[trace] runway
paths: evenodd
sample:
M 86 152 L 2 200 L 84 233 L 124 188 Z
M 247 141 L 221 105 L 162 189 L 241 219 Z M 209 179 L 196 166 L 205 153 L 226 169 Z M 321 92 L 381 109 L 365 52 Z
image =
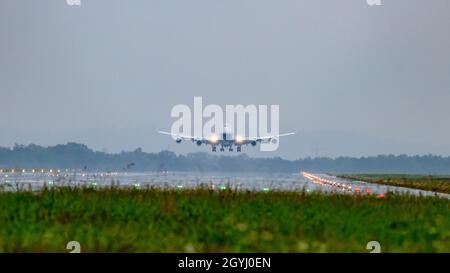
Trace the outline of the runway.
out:
M 321 187 L 330 191 L 347 193 L 354 194 L 374 194 L 381 198 L 383 198 L 388 192 L 404 194 L 427 196 L 437 196 L 445 198 L 450 199 L 450 194 L 439 193 L 428 191 L 395 186 L 383 185 L 372 183 L 351 180 L 339 178 L 332 176 L 324 174 L 315 174 L 304 172 L 302 172 L 301 175 L 313 183 Z
M 87 172 L 71 170 L 30 171 L 25 170 L 17 172 L 0 172 L 0 188 L 4 191 L 29 190 L 37 190 L 47 187 L 77 186 L 104 187 L 113 185 L 123 187 L 140 189 L 150 187 L 183 189 L 187 188 L 206 187 L 219 190 L 234 189 L 238 190 L 271 191 L 303 191 L 312 192 L 316 191 L 349 194 L 373 194 L 382 198 L 388 192 L 427 196 L 438 196 L 450 199 L 450 195 L 414 189 L 383 185 L 375 184 L 359 181 L 353 181 L 339 178 L 325 174 L 317 174 L 305 172 L 287 174 L 279 173 L 275 174 L 231 173 L 172 172 Z

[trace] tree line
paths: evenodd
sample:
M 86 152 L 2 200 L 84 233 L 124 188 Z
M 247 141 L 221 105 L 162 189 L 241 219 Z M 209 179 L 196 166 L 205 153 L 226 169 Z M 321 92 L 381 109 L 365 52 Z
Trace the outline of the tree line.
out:
M 210 172 L 272 172 L 291 173 L 303 170 L 313 172 L 344 173 L 406 173 L 429 174 L 450 174 L 450 157 L 431 155 L 383 155 L 363 157 L 339 157 L 335 158 L 321 157 L 312 158 L 308 157 L 295 160 L 287 160 L 279 157 L 265 158 L 253 158 L 243 154 L 230 156 L 226 155 L 215 155 L 201 152 L 184 155 L 178 155 L 170 151 L 162 151 L 158 153 L 146 153 L 139 148 L 135 150 L 117 153 L 110 153 L 95 151 L 82 144 L 74 143 L 45 147 L 33 144 L 27 145 L 16 145 L 12 148 L 0 147 L 0 168 L 44 168 L 83 169 L 93 171 L 183 171 Z

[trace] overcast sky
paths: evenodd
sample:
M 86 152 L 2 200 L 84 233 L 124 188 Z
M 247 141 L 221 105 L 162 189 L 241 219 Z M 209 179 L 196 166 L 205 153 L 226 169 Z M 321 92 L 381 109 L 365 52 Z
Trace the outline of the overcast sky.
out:
M 297 130 L 298 134 L 282 140 L 276 153 L 249 153 L 258 156 L 304 157 L 310 155 L 374 155 L 382 153 L 435 154 L 450 155 L 450 0 L 384 0 L 382 7 L 371 7 L 363 0 L 81 0 L 81 6 L 68 6 L 65 0 L 0 0 L 0 146 L 11 146 L 15 143 L 51 145 L 73 141 L 84 143 L 95 149 L 113 152 L 141 147 L 150 153 L 169 148 L 178 153 L 210 150 L 190 144 L 176 145 L 171 139 L 155 133 L 156 128 L 169 130 L 174 119 L 170 117 L 171 108 L 176 104 L 193 105 L 193 96 L 203 96 L 204 104 L 280 104 L 281 131 Z

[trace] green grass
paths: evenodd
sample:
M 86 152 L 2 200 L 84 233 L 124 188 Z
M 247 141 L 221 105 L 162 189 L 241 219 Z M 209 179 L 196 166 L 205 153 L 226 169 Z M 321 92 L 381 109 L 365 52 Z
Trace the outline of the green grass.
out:
M 205 189 L 187 190 L 171 190 L 149 189 L 136 190 L 112 188 L 102 189 L 62 188 L 37 192 L 0 192 L 0 252 L 67 252 L 66 247 L 67 242 L 75 240 L 80 242 L 82 252 L 279 252 L 367 252 L 366 243 L 373 240 L 381 242 L 382 252 L 450 252 L 450 200 L 433 197 L 418 197 L 399 195 L 389 195 L 384 199 L 368 196 L 296 192 L 260 192 L 214 191 Z
M 415 175 L 393 174 L 343 174 L 338 176 L 338 177 L 347 179 L 363 181 L 380 184 L 395 186 L 406 187 L 430 191 L 445 193 L 450 194 L 450 177 L 446 176 L 437 176 Z

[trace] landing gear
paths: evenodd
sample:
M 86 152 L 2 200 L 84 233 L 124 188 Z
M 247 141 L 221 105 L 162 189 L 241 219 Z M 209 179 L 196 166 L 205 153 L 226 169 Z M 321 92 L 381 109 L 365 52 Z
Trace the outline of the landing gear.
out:
M 212 152 L 216 152 L 217 151 L 217 147 L 216 146 L 212 146 Z
M 231 146 L 229 149 L 229 152 L 232 152 L 233 150 L 233 148 Z
M 222 146 L 220 149 L 221 153 L 222 152 L 225 150 Z
M 236 152 L 241 152 L 241 146 L 237 146 L 236 150 L 238 151 Z

